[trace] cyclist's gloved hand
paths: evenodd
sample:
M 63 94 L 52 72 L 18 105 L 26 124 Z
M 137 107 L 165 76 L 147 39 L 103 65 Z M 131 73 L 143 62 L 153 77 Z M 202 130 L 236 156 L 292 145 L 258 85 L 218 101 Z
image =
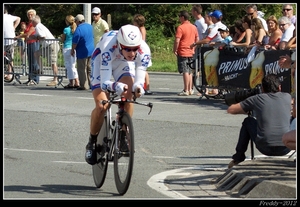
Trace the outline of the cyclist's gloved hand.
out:
M 115 90 L 117 95 L 121 96 L 123 92 L 127 93 L 128 87 L 128 85 L 120 82 L 119 81 L 116 85 Z M 123 95 L 125 95 L 124 93 Z
M 135 97 L 138 98 L 142 96 L 143 94 L 144 96 L 145 91 L 143 87 L 143 84 L 135 83 L 134 82 L 132 89 L 133 92 L 135 92 Z

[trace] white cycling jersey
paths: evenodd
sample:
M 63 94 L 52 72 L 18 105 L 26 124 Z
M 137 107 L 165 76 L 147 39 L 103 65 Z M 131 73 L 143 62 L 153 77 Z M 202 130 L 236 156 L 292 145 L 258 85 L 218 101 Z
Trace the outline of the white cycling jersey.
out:
M 118 82 L 122 77 L 126 76 L 130 76 L 134 78 L 134 83 L 132 88 L 132 92 L 136 90 L 137 86 L 140 86 L 142 95 L 144 92 L 143 88 L 145 79 L 145 71 L 148 69 L 146 68 L 151 66 L 151 54 L 150 49 L 146 42 L 143 40 L 137 53 L 136 57 L 134 61 L 127 61 L 122 54 L 118 46 L 117 36 L 118 30 L 113 30 L 104 34 L 96 46 L 92 55 L 91 60 L 91 65 L 92 69 L 91 74 L 91 79 L 92 91 L 96 88 L 100 88 L 103 90 L 108 90 L 115 91 L 119 95 L 123 92 L 123 88 L 124 84 Z M 113 76 L 115 82 L 111 81 L 111 76 Z

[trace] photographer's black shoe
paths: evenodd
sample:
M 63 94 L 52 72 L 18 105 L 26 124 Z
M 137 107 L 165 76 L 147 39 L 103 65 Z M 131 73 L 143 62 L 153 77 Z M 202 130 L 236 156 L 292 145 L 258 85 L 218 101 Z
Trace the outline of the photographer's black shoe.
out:
M 96 152 L 95 148 L 95 144 L 94 144 L 89 141 L 87 145 L 86 144 L 86 148 L 85 159 L 88 164 L 92 165 L 96 164 L 97 160 Z

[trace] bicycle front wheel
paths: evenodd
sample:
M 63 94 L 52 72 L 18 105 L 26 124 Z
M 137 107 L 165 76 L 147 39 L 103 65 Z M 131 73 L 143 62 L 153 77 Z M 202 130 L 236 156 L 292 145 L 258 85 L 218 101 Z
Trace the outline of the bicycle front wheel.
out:
M 4 58 L 4 82 L 9 83 L 13 81 L 14 77 L 15 76 L 13 67 L 11 63 L 7 61 L 7 63 Z M 11 68 L 11 72 L 9 72 L 9 67 Z
M 132 121 L 130 115 L 125 112 L 122 116 L 120 121 L 121 129 L 118 134 L 118 143 L 116 143 L 119 149 L 119 150 L 115 149 L 114 154 L 114 175 L 116 187 L 120 195 L 124 195 L 127 191 L 129 187 L 132 175 L 133 166 L 134 160 L 134 133 Z
M 97 163 L 94 165 L 92 165 L 92 170 L 93 174 L 94 182 L 97 188 L 100 188 L 104 183 L 106 176 L 108 165 L 108 155 L 109 154 L 105 153 L 107 145 L 107 143 L 103 142 L 106 140 L 104 139 L 106 136 L 106 139 L 109 132 L 107 130 L 107 120 L 108 119 L 104 118 L 104 121 L 100 131 L 98 135 L 96 144 L 97 158 Z

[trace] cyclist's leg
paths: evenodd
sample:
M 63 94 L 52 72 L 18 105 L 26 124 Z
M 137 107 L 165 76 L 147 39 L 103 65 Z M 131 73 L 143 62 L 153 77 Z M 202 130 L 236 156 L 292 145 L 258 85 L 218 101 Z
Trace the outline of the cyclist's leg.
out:
M 92 165 L 96 163 L 96 157 L 95 144 L 97 141 L 97 137 L 103 123 L 105 113 L 107 105 L 103 106 L 104 105 L 99 102 L 102 100 L 107 100 L 107 96 L 106 93 L 99 88 L 95 88 L 92 92 L 94 99 L 95 103 L 95 107 L 92 111 L 91 113 L 90 124 L 90 134 L 88 142 L 86 146 L 86 150 L 85 157 L 87 163 L 92 164 Z

